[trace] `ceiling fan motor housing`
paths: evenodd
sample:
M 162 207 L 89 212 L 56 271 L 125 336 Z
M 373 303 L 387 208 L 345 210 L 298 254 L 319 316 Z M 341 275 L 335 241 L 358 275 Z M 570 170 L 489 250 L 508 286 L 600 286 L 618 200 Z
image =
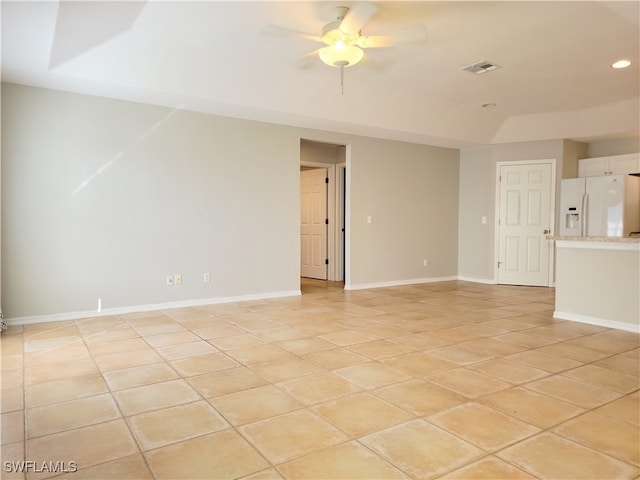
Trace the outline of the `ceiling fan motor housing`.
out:
M 339 22 L 343 20 L 349 10 L 349 7 L 343 6 L 339 6 L 334 9 L 338 23 Z
M 322 32 L 322 42 L 331 47 L 341 41 L 344 45 L 354 45 L 360 37 L 360 33 L 352 34 L 347 34 L 340 29 L 341 20 L 337 20 L 324 26 Z

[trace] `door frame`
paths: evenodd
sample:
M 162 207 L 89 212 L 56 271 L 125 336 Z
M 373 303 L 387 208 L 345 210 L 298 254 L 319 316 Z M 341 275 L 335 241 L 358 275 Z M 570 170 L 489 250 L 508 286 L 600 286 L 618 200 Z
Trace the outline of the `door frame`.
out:
M 556 174 L 557 162 L 555 158 L 550 159 L 530 160 L 500 161 L 496 162 L 495 191 L 495 209 L 494 216 L 495 220 L 494 231 L 494 282 L 499 285 L 499 277 L 498 260 L 500 257 L 500 241 L 499 234 L 500 227 L 499 223 L 500 213 L 500 176 L 502 166 L 519 165 L 530 165 L 551 164 L 550 192 L 549 215 L 549 222 L 550 236 L 555 235 L 555 225 L 556 193 L 557 187 Z M 549 240 L 549 255 L 547 287 L 553 287 L 555 284 L 555 249 Z
M 346 175 L 346 158 L 344 162 L 335 165 L 336 172 L 336 181 L 335 185 L 336 189 L 335 220 L 335 257 L 334 266 L 335 278 L 344 281 L 346 286 L 347 274 L 347 255 L 346 251 L 347 247 L 347 213 L 346 194 L 347 190 Z M 342 231 L 339 225 L 343 226 Z
M 343 212 L 347 213 L 345 193 L 342 188 L 338 188 L 338 181 L 344 181 L 346 166 L 345 162 L 337 164 L 304 161 L 300 161 L 300 167 L 322 168 L 326 168 L 329 181 L 327 189 L 327 210 L 329 217 L 329 222 L 327 230 L 327 257 L 329 261 L 327 273 L 328 281 L 346 281 L 347 267 L 347 247 L 346 236 L 344 242 L 341 241 L 341 232 L 338 226 L 338 220 L 343 216 Z M 346 233 L 346 217 L 345 220 L 345 235 Z M 345 267 L 343 269 L 343 258 Z

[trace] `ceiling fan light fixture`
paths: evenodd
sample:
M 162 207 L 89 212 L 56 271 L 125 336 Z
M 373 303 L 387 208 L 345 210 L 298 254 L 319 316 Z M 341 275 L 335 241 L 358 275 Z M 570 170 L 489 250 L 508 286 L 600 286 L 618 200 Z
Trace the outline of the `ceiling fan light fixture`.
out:
M 330 66 L 337 67 L 351 66 L 360 62 L 363 58 L 364 54 L 363 50 L 356 46 L 343 43 L 321 48 L 319 51 L 319 56 L 322 62 Z

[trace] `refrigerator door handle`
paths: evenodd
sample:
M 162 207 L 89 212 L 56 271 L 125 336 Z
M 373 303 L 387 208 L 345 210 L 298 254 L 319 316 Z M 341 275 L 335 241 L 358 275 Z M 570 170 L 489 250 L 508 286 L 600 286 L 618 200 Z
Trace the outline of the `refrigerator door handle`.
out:
M 582 202 L 581 209 L 582 214 L 581 229 L 580 236 L 587 236 L 588 224 L 587 213 L 588 215 L 588 193 L 584 193 L 582 198 Z

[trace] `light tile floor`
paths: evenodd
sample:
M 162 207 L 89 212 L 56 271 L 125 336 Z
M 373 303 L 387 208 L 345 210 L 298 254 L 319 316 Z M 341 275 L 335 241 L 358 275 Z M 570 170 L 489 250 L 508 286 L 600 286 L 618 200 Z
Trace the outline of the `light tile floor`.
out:
M 637 479 L 640 473 L 640 340 L 637 334 L 553 319 L 554 289 L 449 282 L 345 292 L 340 284 L 303 280 L 301 297 L 246 302 L 13 327 L 2 335 L 2 478 L 137 479 L 154 478 L 255 479 L 536 478 Z M 13 472 L 22 465 L 28 466 L 26 473 Z

